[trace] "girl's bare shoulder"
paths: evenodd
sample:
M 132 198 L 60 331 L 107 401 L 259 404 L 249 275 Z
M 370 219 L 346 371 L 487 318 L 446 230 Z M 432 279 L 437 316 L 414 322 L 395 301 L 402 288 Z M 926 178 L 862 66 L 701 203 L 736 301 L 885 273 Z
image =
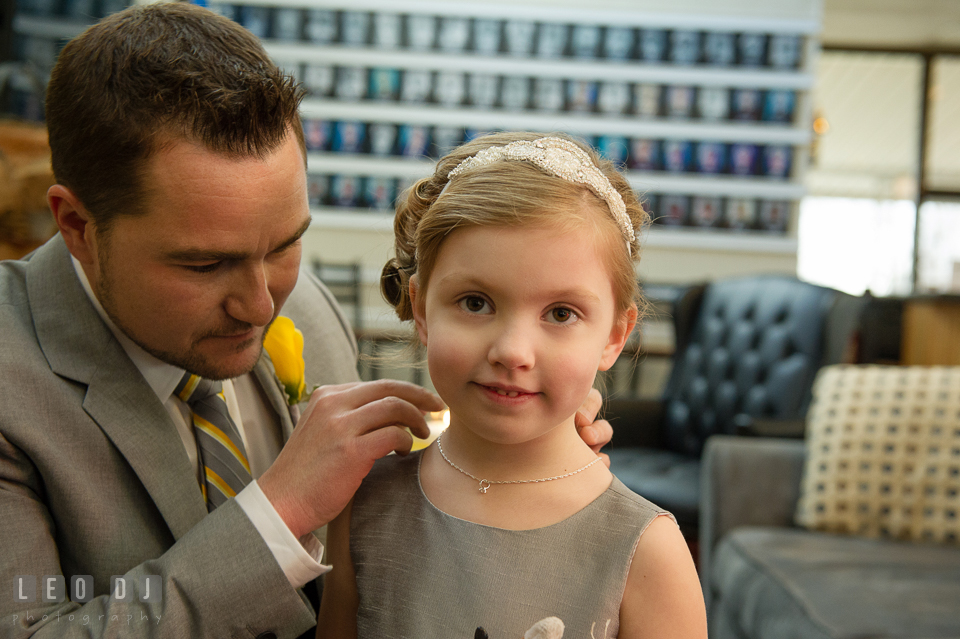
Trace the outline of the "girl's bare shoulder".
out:
M 640 537 L 630 569 L 621 607 L 621 621 L 619 637 L 637 639 L 646 637 L 696 639 L 705 639 L 707 635 L 705 607 L 698 575 L 686 541 L 676 524 L 670 517 L 664 515 L 655 518 Z

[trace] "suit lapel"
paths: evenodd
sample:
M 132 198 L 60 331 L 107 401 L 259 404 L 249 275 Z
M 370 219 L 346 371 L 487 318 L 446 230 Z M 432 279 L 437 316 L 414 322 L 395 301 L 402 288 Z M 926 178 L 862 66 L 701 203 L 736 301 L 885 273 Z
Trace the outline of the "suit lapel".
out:
M 56 236 L 32 257 L 28 268 L 27 285 L 39 343 L 54 373 L 88 385 L 83 407 L 125 458 L 151 496 L 175 538 L 179 539 L 206 515 L 206 509 L 192 469 L 175 426 L 160 401 L 99 316 L 87 297 L 73 269 L 69 254 L 60 236 Z
M 287 403 L 287 399 L 276 378 L 274 367 L 265 349 L 264 349 L 253 372 L 257 380 L 266 394 L 271 406 L 280 418 L 283 441 L 287 441 L 291 435 L 295 424 L 291 414 L 291 408 Z
M 83 408 L 100 426 L 128 462 L 150 495 L 176 539 L 184 535 L 208 513 L 193 469 L 185 452 L 183 443 L 166 410 L 132 363 L 127 360 L 133 371 L 122 371 L 118 368 L 101 368 L 90 381 Z M 134 377 L 138 380 L 134 385 L 126 380 Z

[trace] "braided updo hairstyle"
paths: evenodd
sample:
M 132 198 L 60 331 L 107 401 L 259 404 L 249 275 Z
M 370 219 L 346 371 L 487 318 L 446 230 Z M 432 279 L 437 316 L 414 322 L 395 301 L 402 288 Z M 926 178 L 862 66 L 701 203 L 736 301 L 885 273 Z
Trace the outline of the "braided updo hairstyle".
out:
M 549 228 L 572 229 L 587 223 L 602 231 L 606 244 L 605 257 L 613 282 L 618 311 L 622 312 L 634 305 L 643 307 L 634 267 L 639 258 L 639 237 L 650 218 L 640 204 L 632 188 L 611 162 L 599 158 L 592 148 L 563 134 L 552 133 L 508 132 L 479 137 L 457 148 L 440 160 L 433 175 L 418 181 L 403 194 L 398 202 L 394 226 L 396 255 L 384 266 L 381 277 L 381 292 L 402 320 L 413 320 L 409 286 L 410 277 L 417 274 L 421 290 L 425 290 L 443 241 L 454 229 L 475 226 L 514 226 L 540 224 Z M 636 236 L 627 251 L 627 243 L 606 202 L 584 185 L 570 182 L 525 161 L 505 160 L 463 171 L 448 183 L 447 175 L 465 159 L 488 147 L 503 146 L 515 141 L 531 141 L 547 136 L 569 139 L 583 149 L 622 197 Z

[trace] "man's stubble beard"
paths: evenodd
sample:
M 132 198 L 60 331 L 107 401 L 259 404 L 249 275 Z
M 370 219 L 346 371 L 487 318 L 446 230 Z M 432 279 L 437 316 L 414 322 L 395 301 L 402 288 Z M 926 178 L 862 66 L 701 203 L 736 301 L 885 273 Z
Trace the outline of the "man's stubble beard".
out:
M 260 337 L 260 348 L 251 365 L 243 370 L 226 370 L 211 361 L 194 350 L 182 354 L 159 349 L 146 343 L 124 324 L 115 310 L 118 306 L 108 276 L 108 267 L 107 250 L 100 250 L 98 256 L 99 276 L 96 281 L 95 291 L 97 298 L 108 317 L 120 331 L 138 346 L 152 356 L 163 362 L 210 380 L 222 380 L 235 378 L 252 371 L 262 352 L 262 346 L 269 324 Z M 240 332 L 252 328 L 251 324 L 211 332 L 205 337 Z M 241 352 L 249 347 L 257 338 L 252 338 L 237 346 L 236 352 Z

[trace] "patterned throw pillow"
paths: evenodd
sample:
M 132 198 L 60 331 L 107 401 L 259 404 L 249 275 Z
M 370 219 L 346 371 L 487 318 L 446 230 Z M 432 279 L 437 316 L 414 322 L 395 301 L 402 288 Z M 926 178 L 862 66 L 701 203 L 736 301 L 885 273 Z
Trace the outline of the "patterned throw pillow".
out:
M 866 536 L 960 544 L 960 367 L 911 367 L 842 365 L 823 368 L 815 382 L 813 403 L 807 417 L 807 457 L 796 518 L 798 524 L 813 529 Z

